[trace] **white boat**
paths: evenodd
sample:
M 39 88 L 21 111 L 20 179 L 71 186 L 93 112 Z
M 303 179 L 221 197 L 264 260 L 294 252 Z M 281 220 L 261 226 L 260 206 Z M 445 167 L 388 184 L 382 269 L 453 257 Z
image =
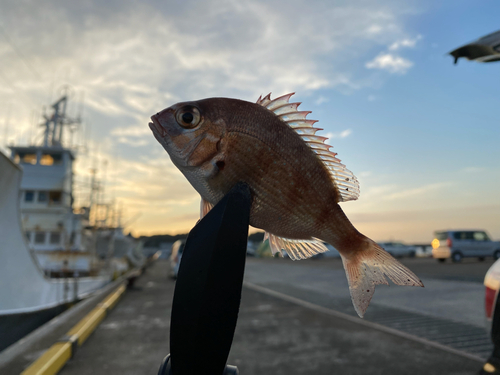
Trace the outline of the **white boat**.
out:
M 11 158 L 0 152 L 0 351 L 67 308 L 69 304 L 79 301 L 129 270 L 143 267 L 142 244 L 131 237 L 123 235 L 123 229 L 107 224 L 107 220 L 100 220 L 98 225 L 90 225 L 90 211 L 97 203 L 95 197 L 95 174 L 93 179 L 89 204 L 76 210 L 74 206 L 74 183 L 73 164 L 76 157 L 76 151 L 63 145 L 64 128 L 80 122 L 66 115 L 68 96 L 64 96 L 52 105 L 53 113 L 46 118 L 42 144 L 22 146 L 10 146 Z
M 25 230 L 22 226 L 20 208 L 20 199 L 25 192 L 21 188 L 22 168 L 0 152 L 0 327 L 0 351 L 32 330 L 60 313 L 71 303 L 83 298 L 108 283 L 111 279 L 111 274 L 105 274 L 82 277 L 71 277 L 51 278 L 47 277 L 40 267 L 34 251 L 27 239 Z M 56 228 L 61 227 L 56 223 Z

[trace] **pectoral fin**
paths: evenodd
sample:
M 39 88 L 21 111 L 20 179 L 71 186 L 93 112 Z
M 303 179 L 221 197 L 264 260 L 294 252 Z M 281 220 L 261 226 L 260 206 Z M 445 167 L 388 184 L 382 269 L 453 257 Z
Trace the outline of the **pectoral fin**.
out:
M 202 198 L 201 197 L 200 208 L 200 221 L 213 207 L 213 205 L 207 201 Z

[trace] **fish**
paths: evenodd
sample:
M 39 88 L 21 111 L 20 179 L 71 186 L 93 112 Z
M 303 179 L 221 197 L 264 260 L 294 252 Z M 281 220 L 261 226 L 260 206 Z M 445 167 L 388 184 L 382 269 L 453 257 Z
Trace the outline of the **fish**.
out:
M 317 121 L 306 118 L 311 111 L 298 110 L 300 102 L 290 102 L 292 93 L 271 100 L 271 94 L 259 98 L 256 103 L 230 98 L 211 98 L 174 104 L 152 116 L 149 126 L 154 136 L 167 152 L 172 162 L 201 196 L 200 213 L 201 218 L 227 194 L 236 183 L 243 182 L 249 186 L 252 196 L 250 215 L 250 225 L 264 230 L 273 253 L 286 253 L 292 260 L 305 259 L 328 250 L 322 241 L 329 243 L 340 253 L 345 271 L 354 308 L 359 316 L 363 317 L 378 284 L 388 284 L 387 278 L 398 285 L 423 286 L 421 280 L 410 270 L 395 259 L 376 243 L 359 232 L 348 219 L 339 203 L 358 199 L 360 192 L 358 179 L 345 166 L 326 142 L 327 138 L 315 134 L 321 129 L 313 126 Z

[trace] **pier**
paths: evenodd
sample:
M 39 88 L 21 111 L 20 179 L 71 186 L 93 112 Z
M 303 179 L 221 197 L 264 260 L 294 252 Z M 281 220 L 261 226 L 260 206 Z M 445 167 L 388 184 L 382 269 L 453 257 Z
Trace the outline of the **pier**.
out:
M 279 293 L 272 295 L 263 288 L 259 290 L 248 283 L 243 289 L 238 322 L 228 362 L 239 367 L 240 374 L 383 374 L 391 373 L 412 374 L 474 374 L 481 366 L 481 362 L 476 360 L 383 331 L 359 319 L 359 323 L 336 316 L 328 311 L 281 298 Z M 138 278 L 133 287 L 125 291 L 116 305 L 63 366 L 59 374 L 66 375 L 102 374 L 109 375 L 156 374 L 161 361 L 169 351 L 170 312 L 175 282 L 167 276 L 168 263 L 162 259 L 151 266 Z M 71 309 L 26 338 L 26 342 L 10 348 L 0 355 L 0 374 L 19 374 L 44 353 L 68 331 L 122 284 L 115 284 L 104 293 L 74 307 L 76 314 Z M 76 315 L 68 318 L 69 313 Z

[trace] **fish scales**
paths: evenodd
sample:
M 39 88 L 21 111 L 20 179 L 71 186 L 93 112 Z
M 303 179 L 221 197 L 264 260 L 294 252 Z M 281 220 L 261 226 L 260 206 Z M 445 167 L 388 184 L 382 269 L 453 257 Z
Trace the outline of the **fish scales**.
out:
M 288 238 L 307 239 L 320 234 L 312 232 L 319 227 L 318 222 L 326 219 L 324 211 L 329 211 L 325 205 L 338 202 L 338 193 L 331 187 L 332 183 L 328 173 L 323 164 L 295 132 L 269 110 L 251 103 L 232 99 L 227 111 L 231 114 L 226 120 L 226 134 L 224 142 L 227 146 L 224 173 L 213 178 L 214 189 L 223 192 L 215 201 L 205 197 L 213 205 L 239 181 L 246 182 L 254 193 L 254 204 L 251 211 L 250 224 L 258 228 L 268 228 L 271 233 Z M 218 108 L 219 100 L 206 99 L 198 102 L 201 107 L 213 107 L 219 114 L 223 109 Z M 249 115 L 260 127 L 249 127 L 245 120 Z M 261 205 L 265 209 L 258 209 Z
M 345 167 L 324 142 L 326 138 L 313 135 L 319 129 L 311 127 L 315 121 L 304 119 L 309 112 L 297 110 L 300 103 L 288 103 L 290 94 L 273 100 L 269 95 L 255 103 L 226 98 L 212 98 L 191 102 L 178 103 L 152 116 L 150 127 L 157 140 L 162 144 L 173 162 L 202 197 L 202 216 L 214 205 L 238 182 L 245 182 L 251 189 L 253 198 L 250 216 L 250 225 L 266 230 L 272 251 L 286 251 L 292 259 L 303 259 L 326 250 L 321 240 L 331 243 L 340 253 L 346 273 L 352 300 L 356 311 L 362 317 L 372 297 L 376 284 L 387 284 L 386 276 L 399 285 L 423 285 L 417 276 L 387 253 L 374 242 L 356 230 L 337 202 L 356 199 L 359 193 L 357 179 Z
M 245 181 L 253 191 L 253 202 L 250 220 L 252 226 L 263 228 L 269 228 L 269 231 L 277 235 L 292 238 L 311 238 L 312 230 L 316 227 L 313 222 L 317 221 L 316 211 L 322 206 L 314 187 L 310 189 L 304 184 L 304 180 L 293 176 L 303 176 L 309 173 L 303 165 L 301 169 L 296 170 L 293 160 L 283 158 L 280 149 L 274 150 L 261 142 L 256 142 L 252 137 L 236 135 L 228 145 L 228 150 L 240 150 L 238 158 L 229 158 L 226 164 L 234 166 L 232 173 L 234 177 L 233 181 Z M 272 161 L 266 164 L 260 161 L 264 158 L 254 156 L 263 154 L 271 156 Z M 297 181 L 294 185 L 288 183 L 291 178 Z

